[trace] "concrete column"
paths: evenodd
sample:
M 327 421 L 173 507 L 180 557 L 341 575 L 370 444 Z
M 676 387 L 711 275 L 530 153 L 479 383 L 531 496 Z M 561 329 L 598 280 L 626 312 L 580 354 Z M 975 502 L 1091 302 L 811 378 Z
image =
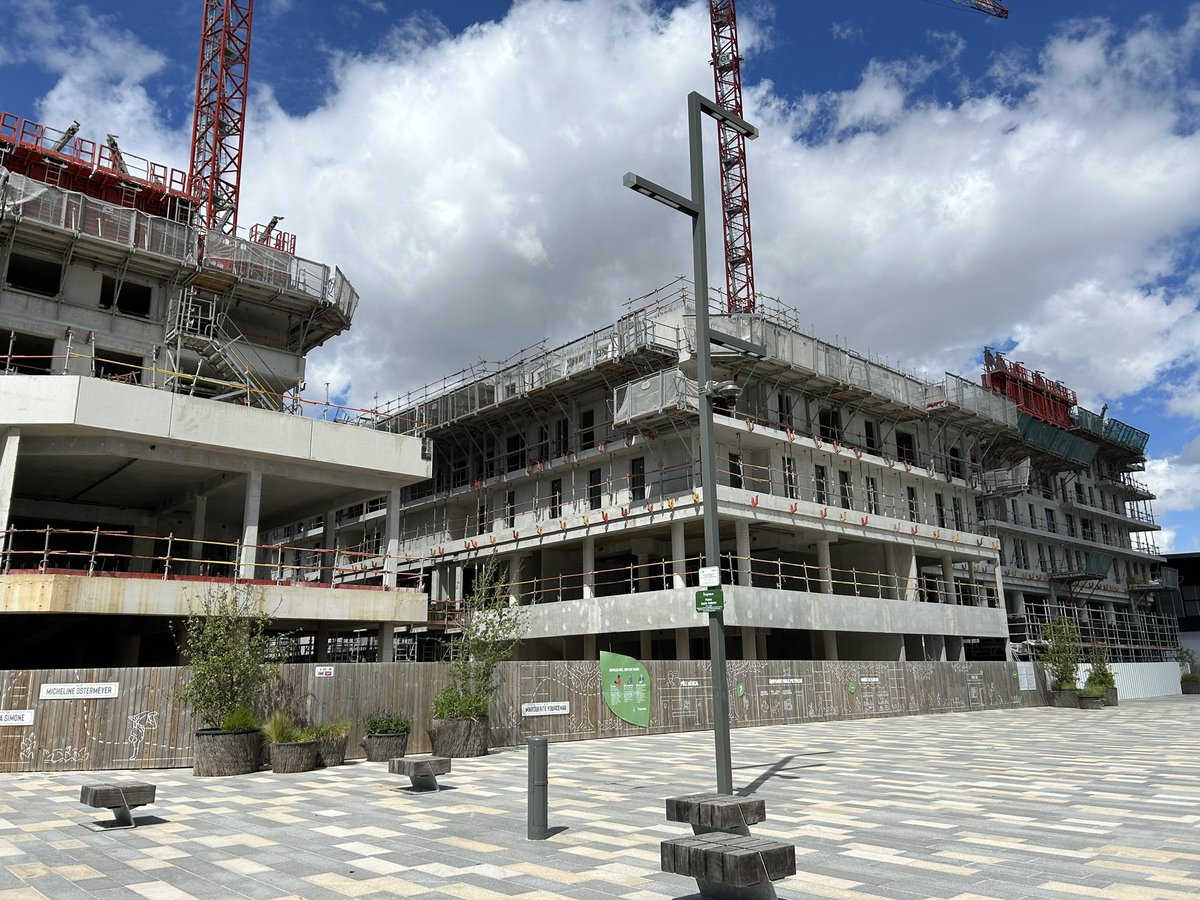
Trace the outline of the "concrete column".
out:
M 140 635 L 134 634 L 120 635 L 116 640 L 116 658 L 115 665 L 122 667 L 138 667 L 140 648 Z
M 834 661 L 838 660 L 837 637 L 835 631 L 825 631 L 823 634 L 823 643 L 824 659 L 830 661 Z
M 20 428 L 12 427 L 5 432 L 0 447 L 0 533 L 8 530 L 10 516 L 12 495 L 15 479 L 15 472 L 20 444 Z
M 207 546 L 203 543 L 206 531 L 207 495 L 197 495 L 194 501 L 192 525 L 192 544 L 190 554 L 194 561 L 191 567 L 194 574 L 203 574 L 207 566 L 205 561 L 209 556 Z
M 643 630 L 640 634 L 640 646 L 639 651 L 641 661 L 653 659 L 652 636 L 650 630 Z
M 429 603 L 435 603 L 440 602 L 445 599 L 443 588 L 443 579 L 440 567 L 431 564 L 428 569 L 430 578 Z
M 747 587 L 751 585 L 751 544 L 749 532 L 749 522 L 744 520 L 735 520 L 735 531 L 738 579 L 738 585 Z
M 328 662 L 328 640 L 330 632 L 328 625 L 318 625 L 315 638 L 315 662 Z
M 686 587 L 686 546 L 684 534 L 684 525 L 682 521 L 674 521 L 671 525 L 671 531 L 673 587 L 677 589 Z
M 919 598 L 918 579 L 918 569 L 915 549 L 911 547 L 898 546 L 894 551 L 899 559 L 900 563 L 897 569 L 900 579 L 900 598 L 906 601 L 915 601 Z
M 1011 595 L 1012 599 L 1012 605 L 1011 612 L 1016 615 L 1025 615 L 1026 610 L 1024 593 L 1021 591 L 1013 591 Z
M 1115 625 L 1116 623 L 1115 607 L 1113 602 L 1109 601 L 1104 603 L 1105 620 L 1110 625 Z
M 900 586 L 901 582 L 901 577 L 898 570 L 895 545 L 888 543 L 883 544 L 885 576 L 882 595 L 886 598 L 893 599 L 901 599 L 902 593 Z
M 824 658 L 824 641 L 823 632 L 814 631 L 810 633 L 810 655 L 813 660 L 820 660 Z
M 765 630 L 760 629 L 756 629 L 756 641 L 757 645 L 756 652 L 756 658 L 759 660 L 767 660 L 767 635 Z
M 994 570 L 995 588 L 998 600 L 1002 605 L 1005 599 L 1005 595 L 1003 579 L 1002 568 L 997 558 Z M 1024 601 L 1023 594 L 1021 594 L 1021 613 L 1024 614 Z
M 394 633 L 395 627 L 393 623 L 380 623 L 378 627 L 377 641 L 378 645 L 378 662 L 394 662 Z
M 131 558 L 129 562 L 129 572 L 148 573 L 152 571 L 153 558 L 155 547 L 155 539 L 150 536 L 137 536 L 131 542 Z
M 455 600 L 465 600 L 465 562 L 458 561 L 454 563 L 452 573 L 453 585 L 452 589 Z
M 401 496 L 401 489 L 394 488 L 389 491 L 388 503 L 385 519 L 383 582 L 385 588 L 395 588 L 398 582 L 399 532 Z
M 320 581 L 325 584 L 331 584 L 333 580 L 333 570 L 336 560 L 336 510 L 326 510 L 323 519 L 322 546 L 323 552 L 318 555 L 319 563 L 321 568 Z
M 250 579 L 255 577 L 258 537 L 259 514 L 261 497 L 262 477 L 260 471 L 247 472 L 242 531 L 242 545 L 240 565 L 240 577 Z
M 598 658 L 595 634 L 588 634 L 583 636 L 583 656 L 585 660 L 594 660 Z
M 519 556 L 512 554 L 508 560 L 508 573 L 509 601 L 511 605 L 517 605 L 520 601 L 520 578 L 521 560 Z
M 906 643 L 903 635 L 897 635 L 898 643 L 899 644 L 897 660 L 900 662 L 906 662 Z
M 833 594 L 830 540 L 820 540 L 816 542 L 820 582 L 819 587 L 819 592 L 825 594 Z M 831 658 L 836 659 L 836 655 Z
M 650 576 L 649 566 L 650 556 L 648 553 L 638 552 L 635 557 L 636 559 L 636 568 L 632 580 L 632 585 L 634 592 L 643 592 L 648 590 L 648 580 Z
M 675 631 L 676 659 L 681 661 L 686 660 L 690 660 L 690 633 L 688 628 L 677 628 Z
M 743 659 L 752 661 L 758 659 L 758 646 L 756 634 L 757 628 L 750 626 L 743 626 L 741 629 L 741 636 Z
M 965 661 L 965 645 L 962 638 L 958 636 L 945 636 L 944 641 L 945 648 L 944 653 L 945 658 L 949 661 Z
M 582 591 L 584 599 L 592 599 L 595 595 L 595 537 L 588 536 L 583 539 L 582 550 Z
M 944 554 L 941 558 L 942 581 L 941 590 L 942 602 L 949 604 L 957 604 L 957 592 L 955 582 L 955 570 L 954 563 L 951 556 Z

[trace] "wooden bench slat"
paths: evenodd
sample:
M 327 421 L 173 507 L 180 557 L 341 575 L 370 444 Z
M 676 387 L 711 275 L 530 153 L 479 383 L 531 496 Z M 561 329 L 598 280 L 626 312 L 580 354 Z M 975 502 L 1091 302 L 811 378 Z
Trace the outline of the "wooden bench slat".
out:
M 415 774 L 424 775 L 428 774 L 435 775 L 448 774 L 451 770 L 451 759 L 444 757 L 399 757 L 389 760 L 389 773 L 406 775 L 411 776 Z
M 156 785 L 142 783 L 81 785 L 80 802 L 96 808 L 116 808 L 126 805 L 130 807 L 145 805 L 154 802 L 156 793 Z
M 770 881 L 796 874 L 795 846 L 772 839 L 716 832 L 664 840 L 660 848 L 660 859 L 663 871 L 736 887 L 746 887 L 760 883 L 760 862 Z
M 666 799 L 666 820 L 722 830 L 756 824 L 766 819 L 764 800 L 751 797 L 705 792 Z

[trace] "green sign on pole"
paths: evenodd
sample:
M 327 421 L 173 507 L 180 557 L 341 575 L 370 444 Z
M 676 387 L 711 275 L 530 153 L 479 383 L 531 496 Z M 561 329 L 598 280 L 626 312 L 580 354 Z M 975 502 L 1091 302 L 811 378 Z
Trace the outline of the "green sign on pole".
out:
M 651 688 L 649 676 L 643 664 L 635 658 L 600 650 L 601 689 L 606 705 L 619 718 L 628 723 L 649 728 L 650 720 L 650 696 Z
M 696 611 L 708 613 L 719 612 L 723 610 L 723 591 L 719 588 L 713 588 L 696 591 Z

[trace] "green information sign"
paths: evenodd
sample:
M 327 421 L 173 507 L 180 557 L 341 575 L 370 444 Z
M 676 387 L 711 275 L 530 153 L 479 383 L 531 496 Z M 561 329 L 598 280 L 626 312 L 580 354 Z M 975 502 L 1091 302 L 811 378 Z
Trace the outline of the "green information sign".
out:
M 635 658 L 601 650 L 600 657 L 601 691 L 607 706 L 617 717 L 631 724 L 647 728 L 650 723 L 650 706 L 651 686 L 649 676 L 643 664 Z
M 696 611 L 710 613 L 723 611 L 723 591 L 719 588 L 711 588 L 697 591 L 696 596 Z

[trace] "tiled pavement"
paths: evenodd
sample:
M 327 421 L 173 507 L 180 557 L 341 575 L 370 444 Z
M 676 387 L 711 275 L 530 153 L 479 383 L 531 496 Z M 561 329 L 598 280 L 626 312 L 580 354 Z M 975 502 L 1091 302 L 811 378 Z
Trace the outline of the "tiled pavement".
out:
M 712 788 L 712 734 L 699 732 L 550 745 L 550 839 L 526 841 L 526 754 L 523 748 L 455 762 L 441 793 L 413 793 L 381 763 L 360 762 L 312 773 L 197 780 L 189 770 L 0 775 L 0 900 L 15 898 L 401 897 L 654 898 L 694 896 L 694 881 L 659 872 L 659 842 L 688 830 L 664 820 L 663 797 Z M 1131 702 L 1098 712 L 1036 708 L 744 729 L 733 732 L 734 782 L 739 792 L 756 791 L 766 799 L 767 820 L 752 831 L 796 843 L 799 874 L 776 884 L 781 897 L 1008 898 L 1162 898 L 1200 896 L 1200 696 Z M 78 804 L 79 785 L 119 777 L 157 782 L 158 802 L 134 812 L 151 820 L 135 829 L 96 833 L 82 826 L 109 816 Z

